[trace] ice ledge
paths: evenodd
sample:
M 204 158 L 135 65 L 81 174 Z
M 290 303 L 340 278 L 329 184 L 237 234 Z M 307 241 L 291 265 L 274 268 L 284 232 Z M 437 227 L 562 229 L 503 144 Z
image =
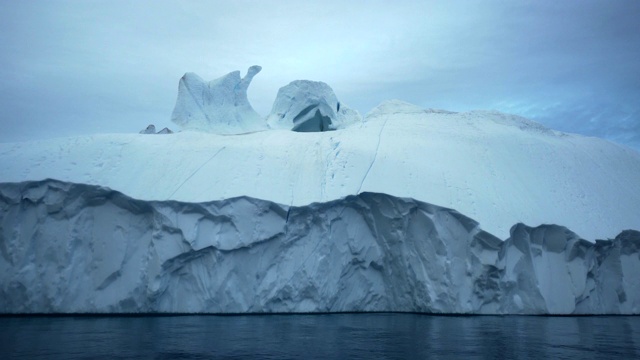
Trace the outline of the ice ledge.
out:
M 562 226 L 546 225 L 532 228 L 518 223 L 511 230 L 511 237 L 504 242 L 481 230 L 477 222 L 455 211 L 418 201 L 375 193 L 364 193 L 334 201 L 293 207 L 247 197 L 204 203 L 136 200 L 107 188 L 48 180 L 40 182 L 0 183 L 0 313 L 153 313 L 157 312 L 200 313 L 386 311 L 487 314 L 640 314 L 640 231 L 624 231 L 614 239 L 589 243 Z

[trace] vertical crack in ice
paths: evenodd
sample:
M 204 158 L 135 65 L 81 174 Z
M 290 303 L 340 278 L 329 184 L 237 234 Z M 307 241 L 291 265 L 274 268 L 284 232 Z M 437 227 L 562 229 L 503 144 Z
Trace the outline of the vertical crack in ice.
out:
M 284 227 L 285 227 L 285 237 L 288 236 L 289 230 L 289 221 L 291 210 L 291 206 L 292 205 L 288 206 L 286 215 Z
M 217 151 L 207 160 L 190 175 L 168 196 L 168 199 L 171 199 L 176 192 L 180 190 L 180 188 L 186 184 L 189 180 L 214 158 L 223 150 L 227 147 L 225 146 L 224 146 Z
M 378 141 L 376 147 L 374 157 L 367 170 L 361 182 L 357 192 L 355 193 L 359 195 L 361 191 L 364 183 L 375 162 L 377 158 L 378 152 L 380 146 L 382 133 L 386 125 L 389 118 L 387 117 L 381 127 L 380 130 L 378 137 Z
M 330 157 L 334 148 L 334 147 L 330 145 L 330 150 L 326 152 L 326 156 L 324 158 L 324 173 L 322 177 L 322 180 L 320 188 L 320 197 L 321 201 L 326 201 L 327 199 L 326 197 L 327 179 L 331 162 Z M 330 144 L 333 144 L 333 137 L 330 137 L 329 140 Z

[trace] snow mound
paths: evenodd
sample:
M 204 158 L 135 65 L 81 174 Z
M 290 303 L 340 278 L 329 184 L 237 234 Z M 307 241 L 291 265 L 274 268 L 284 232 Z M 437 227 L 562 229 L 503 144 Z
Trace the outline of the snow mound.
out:
M 511 114 L 504 113 L 494 110 L 475 110 L 463 114 L 468 117 L 480 118 L 485 119 L 489 119 L 497 124 L 517 127 L 522 130 L 543 133 L 550 135 L 564 135 L 563 133 L 554 131 L 546 127 L 541 124 L 523 117 Z
M 383 116 L 396 115 L 423 114 L 427 113 L 446 114 L 455 114 L 455 112 L 437 109 L 425 109 L 413 104 L 400 100 L 394 99 L 392 100 L 388 100 L 381 103 L 365 115 L 365 120 L 376 118 Z
M 533 228 L 518 224 L 511 229 L 511 237 L 505 242 L 480 229 L 477 222 L 455 211 L 415 200 L 368 192 L 328 202 L 295 207 L 247 197 L 204 203 L 188 203 L 172 201 L 140 201 L 103 187 L 48 181 L 0 184 L 0 313 L 243 313 L 290 312 L 397 311 L 437 313 L 511 314 L 640 314 L 640 231 L 625 231 L 610 241 L 587 242 L 565 228 L 551 224 Z
M 177 100 L 171 120 L 185 130 L 195 130 L 220 134 L 236 134 L 262 130 L 267 128 L 263 120 L 250 105 L 247 96 L 247 90 L 253 77 L 262 70 L 260 66 L 251 66 L 244 78 L 240 78 L 240 71 L 234 71 L 220 78 L 207 82 L 194 73 L 186 73 L 180 80 Z
M 279 89 L 278 93 L 270 114 L 267 118 L 267 122 L 272 129 L 289 129 L 300 132 L 320 132 L 344 128 L 355 123 L 361 122 L 361 117 L 358 112 L 339 102 L 334 92 L 326 83 L 306 80 L 297 80 Z

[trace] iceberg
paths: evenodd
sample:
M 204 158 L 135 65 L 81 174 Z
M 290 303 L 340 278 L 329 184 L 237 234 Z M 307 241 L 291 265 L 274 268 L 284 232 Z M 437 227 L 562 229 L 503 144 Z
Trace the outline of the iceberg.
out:
M 255 111 L 250 104 L 247 97 L 247 90 L 254 76 L 261 71 L 261 66 L 254 65 L 249 68 L 245 77 L 241 78 L 239 70 L 232 72 L 220 78 L 207 82 L 194 73 L 186 73 L 180 80 L 177 100 L 172 115 L 171 120 L 185 130 L 194 130 L 222 134 L 237 134 L 268 129 L 266 123 Z
M 639 314 L 640 308 L 640 231 L 640 211 L 640 153 L 607 141 L 554 131 L 527 119 L 494 111 L 455 112 L 423 108 L 398 100 L 385 101 L 363 117 L 340 102 L 326 83 L 300 80 L 280 88 L 269 117 L 261 118 L 247 101 L 247 88 L 261 67 L 253 65 L 242 79 L 238 70 L 208 83 L 190 72 L 182 77 L 172 120 L 185 130 L 169 136 L 147 136 L 173 132 L 150 125 L 138 134 L 102 134 L 17 143 L 0 143 L 0 298 L 0 313 L 241 313 L 387 311 L 464 314 Z
M 411 199 L 367 192 L 331 201 L 294 207 L 244 196 L 205 203 L 137 200 L 104 187 L 49 180 L 0 184 L 0 313 L 239 313 L 381 311 L 470 314 L 640 314 L 640 231 L 624 231 L 613 240 L 585 241 L 564 227 L 553 225 L 533 227 L 517 224 L 511 228 L 511 235 L 505 242 L 482 230 L 476 221 L 454 210 Z

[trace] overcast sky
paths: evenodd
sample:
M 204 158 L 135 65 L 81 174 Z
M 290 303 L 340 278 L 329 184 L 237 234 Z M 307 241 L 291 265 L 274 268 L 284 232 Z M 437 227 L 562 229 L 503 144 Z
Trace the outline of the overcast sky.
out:
M 257 112 L 266 117 L 279 88 L 298 78 L 328 82 L 341 101 L 364 114 L 385 99 L 399 99 L 425 107 L 453 110 L 493 109 L 525 116 L 554 129 L 605 138 L 640 149 L 640 0 L 496 1 L 150 1 L 24 1 L 0 0 L 0 142 L 104 132 L 137 132 L 150 123 L 177 128 L 169 120 L 177 95 L 178 81 L 185 72 L 194 72 L 209 81 L 236 69 L 243 72 L 253 64 L 264 66 L 249 88 L 249 98 Z

